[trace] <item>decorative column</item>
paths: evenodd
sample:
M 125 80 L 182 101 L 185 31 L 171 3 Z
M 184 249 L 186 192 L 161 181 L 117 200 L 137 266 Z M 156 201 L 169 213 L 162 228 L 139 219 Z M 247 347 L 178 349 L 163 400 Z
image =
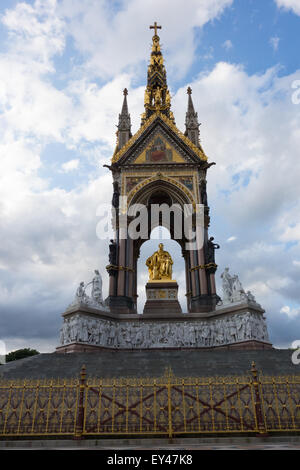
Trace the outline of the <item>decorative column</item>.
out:
M 189 252 L 185 250 L 183 250 L 183 255 L 185 262 L 185 267 L 186 287 L 186 295 L 187 307 L 187 311 L 190 312 L 190 301 L 192 293 L 191 281 L 190 262 Z
M 133 246 L 133 240 L 120 237 L 117 251 L 118 253 L 114 260 L 117 264 L 111 264 L 107 266 L 107 270 L 110 276 L 109 293 L 106 303 L 110 308 L 112 312 L 119 313 L 136 313 L 136 306 L 134 300 L 134 279 Z M 111 244 L 109 249 L 113 249 Z
M 125 239 L 121 239 L 119 245 L 119 260 L 118 271 L 119 269 L 118 278 L 117 295 L 120 296 L 124 296 L 125 294 L 125 270 L 124 270 L 126 258 L 126 241 Z
M 197 294 L 197 289 L 196 284 L 197 286 L 196 279 L 196 269 L 197 264 L 195 261 L 195 251 L 190 250 L 189 253 L 189 263 L 190 267 L 191 285 L 191 293 L 192 297 L 195 297 Z
M 206 264 L 206 273 L 208 285 L 208 292 L 212 299 L 214 307 L 215 306 L 219 298 L 216 292 L 215 275 L 216 270 L 217 266 L 215 262 L 215 250 L 220 248 L 219 244 L 214 243 L 214 237 L 210 237 L 208 240 L 208 235 L 206 235 L 205 248 L 204 252 L 205 256 Z
M 212 273 L 210 275 L 210 280 L 211 294 L 214 295 L 216 294 L 216 288 L 215 279 L 215 275 L 216 274 Z
M 109 296 L 114 296 L 116 295 L 117 277 L 117 271 L 116 266 L 109 266 L 108 265 L 107 270 L 109 274 Z
M 208 294 L 208 290 L 206 274 L 205 268 L 202 267 L 205 265 L 205 259 L 203 246 L 202 248 L 198 250 L 198 262 L 200 267 L 199 268 L 198 273 L 199 271 L 200 289 L 201 295 L 206 295 Z
M 135 309 L 137 312 L 137 301 L 138 297 L 137 290 L 137 266 L 139 255 L 139 250 L 133 245 L 133 250 L 132 254 L 133 258 L 133 269 L 134 267 L 133 276 L 133 296 L 132 294 L 134 305 L 135 305 Z
M 133 298 L 134 292 L 133 293 L 134 272 L 133 251 L 133 241 L 130 237 L 127 241 L 127 264 L 128 268 L 127 275 L 128 280 L 126 284 L 127 284 L 127 296 Z

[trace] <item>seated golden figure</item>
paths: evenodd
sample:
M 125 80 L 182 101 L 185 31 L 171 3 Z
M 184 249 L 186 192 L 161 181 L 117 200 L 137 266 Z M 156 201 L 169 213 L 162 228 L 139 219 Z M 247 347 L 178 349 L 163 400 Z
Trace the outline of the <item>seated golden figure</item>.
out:
M 172 280 L 172 269 L 173 261 L 169 253 L 163 249 L 164 244 L 160 243 L 159 248 L 154 254 L 147 259 L 146 264 L 148 268 L 149 272 L 149 281 L 156 281 L 161 280 L 168 281 Z

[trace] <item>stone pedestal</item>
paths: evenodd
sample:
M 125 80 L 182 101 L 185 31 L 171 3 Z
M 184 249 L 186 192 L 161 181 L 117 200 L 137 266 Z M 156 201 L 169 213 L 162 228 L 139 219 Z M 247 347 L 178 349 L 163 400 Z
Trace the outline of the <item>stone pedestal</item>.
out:
M 166 312 L 143 314 L 116 314 L 112 312 L 98 310 L 82 304 L 68 309 L 63 315 L 64 321 L 61 331 L 60 345 L 56 351 L 61 353 L 74 352 L 84 352 L 104 350 L 171 349 L 267 349 L 272 348 L 268 335 L 263 309 L 258 304 L 249 302 L 237 303 L 221 307 L 212 312 L 200 313 L 181 313 Z
M 129 314 L 136 313 L 136 307 L 133 301 L 130 297 L 126 296 L 108 296 L 105 301 L 106 304 L 109 308 L 111 312 L 115 312 L 117 314 Z
M 176 281 L 169 281 L 154 281 L 146 283 L 146 301 L 143 312 L 144 315 L 155 314 L 161 316 L 177 314 L 183 313 L 178 300 L 178 285 Z

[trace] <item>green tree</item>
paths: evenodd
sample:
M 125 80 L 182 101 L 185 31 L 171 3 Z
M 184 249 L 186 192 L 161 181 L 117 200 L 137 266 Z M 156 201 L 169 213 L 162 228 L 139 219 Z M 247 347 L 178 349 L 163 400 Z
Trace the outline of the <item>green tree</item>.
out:
M 21 349 L 14 351 L 11 352 L 6 355 L 6 362 L 17 360 L 35 355 L 40 354 L 37 350 L 28 348 L 23 348 L 25 349 Z

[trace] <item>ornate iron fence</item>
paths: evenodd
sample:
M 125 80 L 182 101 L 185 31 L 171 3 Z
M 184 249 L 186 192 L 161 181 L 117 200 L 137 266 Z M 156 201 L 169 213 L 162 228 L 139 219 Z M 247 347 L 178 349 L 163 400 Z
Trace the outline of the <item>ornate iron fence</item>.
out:
M 0 436 L 72 436 L 77 439 L 87 436 L 138 436 L 157 435 L 166 436 L 229 433 L 251 433 L 262 435 L 271 432 L 300 432 L 300 376 L 269 377 L 259 376 L 254 363 L 249 376 L 202 378 L 180 378 L 173 376 L 170 371 L 160 378 L 132 379 L 134 378 L 104 379 L 86 378 L 84 365 L 79 379 L 70 380 L 12 381 L 0 381 Z
M 0 381 L 0 436 L 52 435 L 74 435 L 78 411 L 79 393 L 78 380 L 26 380 L 22 381 Z

